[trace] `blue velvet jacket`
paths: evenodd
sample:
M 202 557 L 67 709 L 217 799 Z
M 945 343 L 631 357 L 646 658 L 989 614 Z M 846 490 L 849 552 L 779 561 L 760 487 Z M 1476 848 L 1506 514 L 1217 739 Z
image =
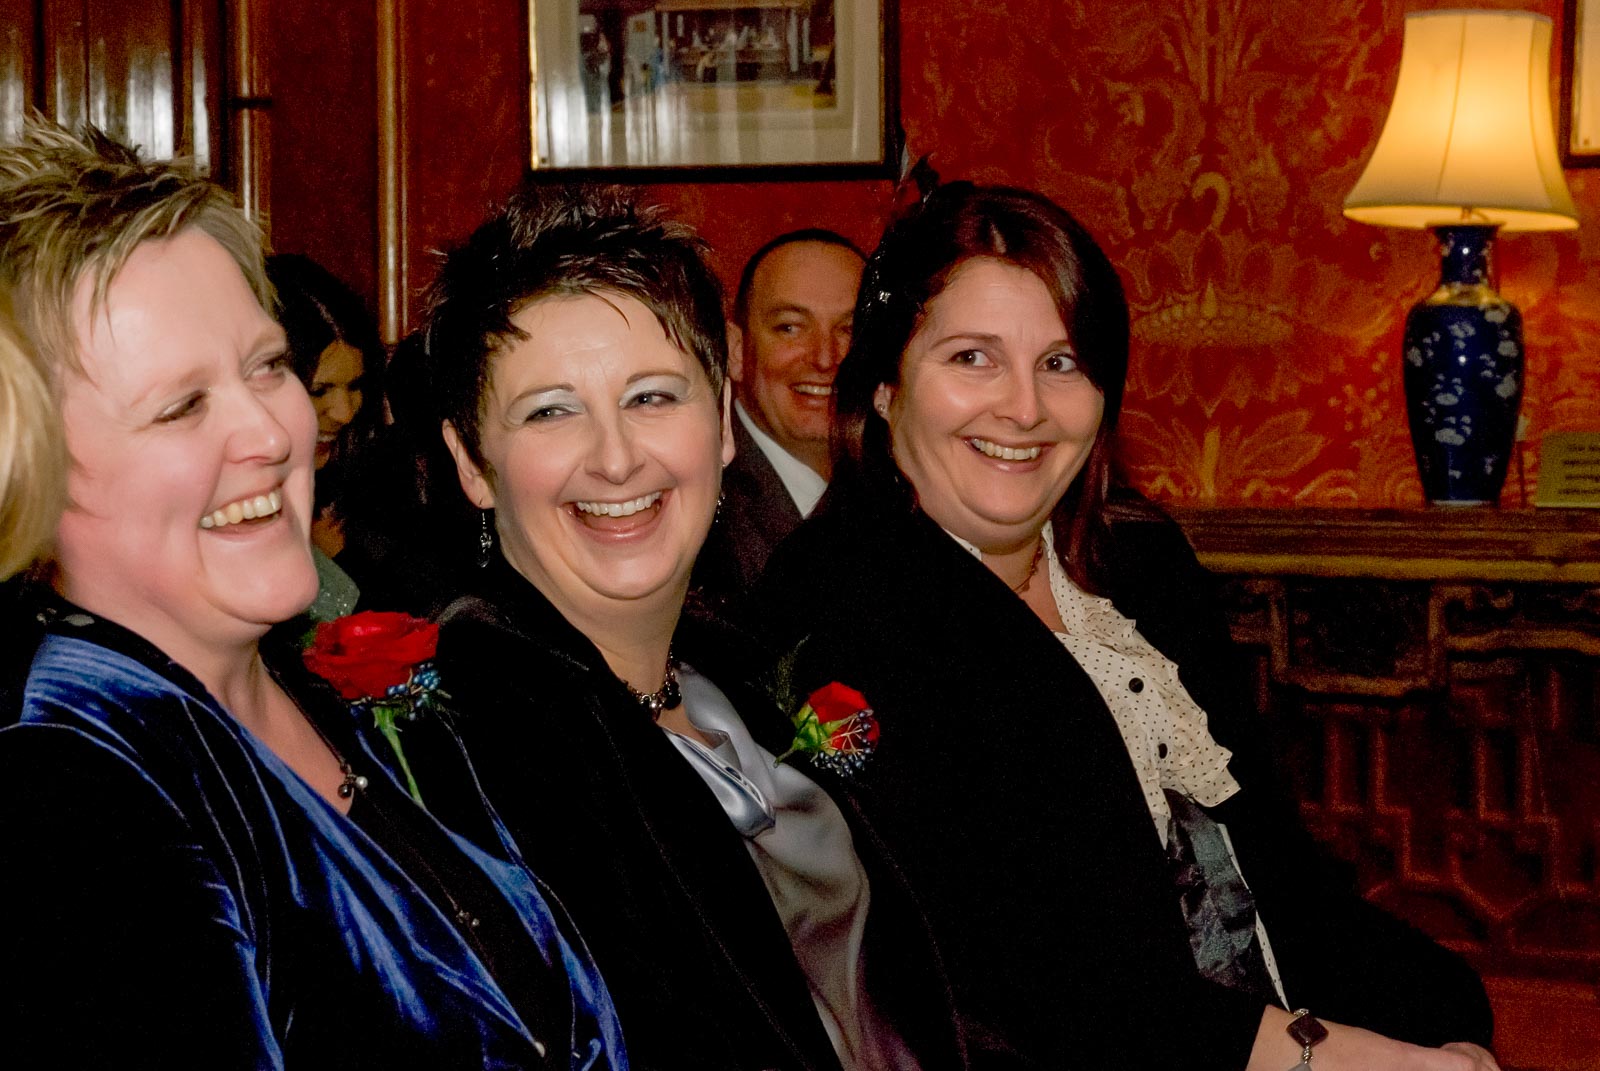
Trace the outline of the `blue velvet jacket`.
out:
M 193 676 L 125 629 L 66 609 L 51 628 L 31 668 L 20 723 L 0 731 L 0 1062 L 8 1067 L 411 1068 L 563 1068 L 572 1071 L 626 1071 L 627 1061 L 609 995 L 583 948 L 485 805 L 479 847 L 451 834 L 464 857 L 492 882 L 527 926 L 528 952 L 568 979 L 569 1007 L 553 1009 L 538 1040 L 455 927 L 395 862 L 220 707 Z M 393 779 L 332 692 L 284 663 L 274 671 L 326 736 L 364 774 Z

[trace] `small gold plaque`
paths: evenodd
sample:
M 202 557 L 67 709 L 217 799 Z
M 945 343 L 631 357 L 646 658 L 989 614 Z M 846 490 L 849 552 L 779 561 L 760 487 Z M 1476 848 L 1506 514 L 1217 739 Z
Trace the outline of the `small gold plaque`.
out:
M 1538 482 L 1534 498 L 1534 506 L 1552 507 L 1600 508 L 1600 432 L 1549 433 L 1542 439 Z

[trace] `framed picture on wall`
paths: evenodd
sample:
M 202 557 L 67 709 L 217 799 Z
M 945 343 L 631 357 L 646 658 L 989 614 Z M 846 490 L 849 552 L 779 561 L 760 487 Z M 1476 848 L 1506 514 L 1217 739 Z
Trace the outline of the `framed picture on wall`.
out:
M 1559 131 L 1562 162 L 1565 167 L 1600 167 L 1600 0 L 1566 0 L 1562 29 L 1561 81 Z
M 684 181 L 683 169 L 696 169 L 695 179 L 778 177 L 861 177 L 893 174 L 899 163 L 894 0 L 529 0 L 531 66 L 532 170 L 567 177 Z

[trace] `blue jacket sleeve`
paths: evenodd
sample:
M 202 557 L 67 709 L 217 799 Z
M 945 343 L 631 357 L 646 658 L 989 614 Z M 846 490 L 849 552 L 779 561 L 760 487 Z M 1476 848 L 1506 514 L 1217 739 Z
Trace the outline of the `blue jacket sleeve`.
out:
M 253 930 L 238 888 L 206 854 L 169 798 L 134 765 L 71 727 L 22 724 L 0 732 L 0 1041 L 8 1068 L 65 1067 L 276 1069 L 284 1064 L 273 1038 Z

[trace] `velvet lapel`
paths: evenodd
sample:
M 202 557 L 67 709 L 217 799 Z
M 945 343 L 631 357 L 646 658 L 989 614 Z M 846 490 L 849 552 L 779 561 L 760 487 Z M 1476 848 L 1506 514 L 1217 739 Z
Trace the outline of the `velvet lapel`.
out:
M 453 924 L 393 859 L 329 804 L 264 743 L 230 715 L 191 673 L 136 633 L 58 601 L 54 643 L 66 677 L 105 689 L 115 685 L 138 689 L 140 701 L 82 704 L 121 744 L 123 740 L 188 814 L 205 814 L 219 832 L 210 849 L 231 864 L 247 910 L 259 890 L 258 908 L 240 920 L 259 949 L 265 986 L 274 1010 L 294 994 L 271 992 L 275 920 L 292 919 L 286 908 L 314 919 L 341 915 L 348 953 L 396 992 L 414 990 L 415 1024 L 426 1030 L 438 1028 L 429 1015 L 458 1015 L 470 1008 L 487 1040 L 532 1060 L 531 1037 L 505 996 Z M 389 777 L 329 686 L 292 664 L 268 666 L 315 727 L 374 777 Z M 526 876 L 459 841 L 468 859 L 483 868 L 532 929 L 534 908 L 521 896 Z M 169 685 L 174 708 L 151 717 L 150 684 L 156 678 Z M 291 1005 L 277 1034 L 283 1038 L 294 1027 Z M 256 849 L 249 858 L 233 858 L 233 849 L 246 844 Z M 196 835 L 210 841 L 210 828 L 201 825 Z M 397 795 L 405 791 L 391 779 L 388 788 Z M 286 937 L 282 946 L 293 952 L 295 944 Z
M 958 1007 L 975 1046 L 1049 1054 L 1043 1066 L 1068 1066 L 1058 1024 L 1083 1012 L 1061 1003 L 1065 996 L 1090 1008 L 1106 992 L 1143 991 L 1127 962 L 1167 965 L 1177 974 L 1192 969 L 1181 915 L 1162 889 L 1171 887 L 1165 860 L 1125 746 L 1093 683 L 1033 612 L 977 560 L 921 513 L 851 497 L 828 503 L 781 548 L 753 598 L 753 610 L 786 638 L 782 651 L 801 641 L 797 687 L 807 692 L 835 678 L 862 691 L 880 717 L 879 747 L 852 789 L 917 891 L 950 966 Z M 1095 907 L 1081 915 L 1070 907 L 1076 889 Z
M 581 737 L 590 743 L 564 760 L 608 763 L 603 775 L 615 789 L 603 803 L 612 813 L 612 821 L 638 823 L 655 849 L 657 860 L 624 860 L 621 865 L 662 866 L 724 963 L 806 1067 L 837 1068 L 832 1048 L 812 1006 L 807 982 L 795 961 L 784 928 L 744 843 L 708 790 L 660 730 L 634 704 L 594 646 L 531 585 L 502 562 L 495 563 L 480 589 L 496 612 L 508 658 L 515 658 L 519 673 L 535 675 L 551 669 L 567 680 L 552 682 L 555 690 L 587 701 L 569 703 L 559 716 L 589 722 Z M 670 909 L 658 916 L 660 925 L 681 926 L 692 919 L 672 915 Z M 527 681 L 524 691 L 545 687 L 545 682 Z
M 1022 601 L 924 514 L 850 500 L 807 522 L 775 559 L 752 604 L 783 639 L 779 651 L 801 643 L 797 685 L 805 693 L 835 678 L 862 691 L 881 717 L 878 750 L 853 786 L 927 904 L 951 955 L 989 962 L 994 950 L 949 948 L 976 941 L 965 915 L 984 909 L 979 890 L 1048 901 L 1077 881 L 1099 889 L 1168 887 L 1164 857 L 1130 758 L 1104 702 L 1086 673 Z M 965 839 L 958 851 L 970 866 L 1017 868 L 1022 880 L 959 879 L 945 868 L 948 835 Z M 1179 952 L 1188 952 L 1175 905 L 1147 905 L 1169 923 Z M 1117 831 L 1109 852 L 1084 843 L 1084 829 Z M 1148 927 L 1136 903 L 1125 902 L 1113 914 Z M 1028 999 L 1019 980 L 1010 999 Z M 1074 932 L 1070 920 L 1056 919 L 1064 934 Z
M 1090 678 L 1030 609 L 978 561 L 924 514 L 875 511 L 865 516 L 857 509 L 828 520 L 856 537 L 835 531 L 827 541 L 826 559 L 799 563 L 787 581 L 814 589 L 815 594 L 788 593 L 787 599 L 819 604 L 815 610 L 796 615 L 807 622 L 806 634 L 791 641 L 800 644 L 800 681 L 807 692 L 860 666 L 860 677 L 842 682 L 863 689 L 867 680 L 884 680 L 894 694 L 920 694 L 958 666 L 983 666 L 982 680 L 951 680 L 974 700 L 965 721 L 949 724 L 948 748 L 960 750 L 963 735 L 974 731 L 1012 741 L 1020 767 L 1057 760 L 1039 753 L 1042 744 L 1089 744 L 1106 754 L 1107 789 L 1141 799 L 1136 775 L 1114 723 Z M 829 634 L 829 617 L 843 613 L 853 618 L 844 634 L 865 642 L 844 660 Z M 872 766 L 889 756 L 897 726 L 882 718 L 880 749 L 860 781 L 869 788 L 873 785 Z M 1033 725 L 1013 715 L 1043 705 L 1063 713 Z M 831 592 L 844 593 L 841 607 L 825 606 Z M 821 659 L 838 668 L 831 673 L 816 664 Z

